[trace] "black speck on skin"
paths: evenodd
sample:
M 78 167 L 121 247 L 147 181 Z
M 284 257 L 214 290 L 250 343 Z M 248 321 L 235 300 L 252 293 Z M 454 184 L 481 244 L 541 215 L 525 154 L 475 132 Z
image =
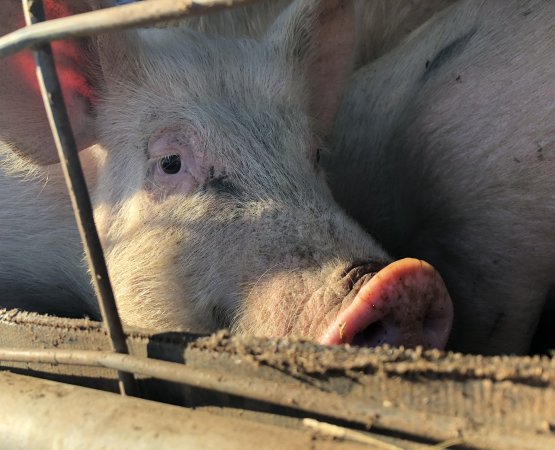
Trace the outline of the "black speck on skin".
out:
M 440 50 L 432 60 L 431 63 L 428 59 L 426 62 L 426 70 L 422 77 L 422 81 L 426 81 L 429 75 L 438 69 L 450 60 L 462 53 L 476 32 L 476 28 L 474 28 L 462 36 L 454 40 Z
M 241 197 L 241 190 L 233 183 L 229 179 L 226 174 L 221 174 L 223 175 L 213 177 L 209 180 L 208 185 L 211 189 L 215 190 L 217 193 L 222 194 L 229 196 L 236 197 Z
M 543 151 L 543 147 L 539 144 L 536 145 L 538 145 L 537 152 L 537 158 L 539 161 L 543 161 L 544 159 Z

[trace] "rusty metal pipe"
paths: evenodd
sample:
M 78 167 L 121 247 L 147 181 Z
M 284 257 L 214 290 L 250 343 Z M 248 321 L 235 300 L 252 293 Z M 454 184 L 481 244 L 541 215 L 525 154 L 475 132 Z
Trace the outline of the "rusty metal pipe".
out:
M 329 404 L 325 407 L 318 406 L 310 399 L 300 400 L 304 396 L 298 395 L 295 388 L 289 386 L 285 396 L 283 389 L 277 389 L 274 382 L 262 379 L 254 380 L 246 383 L 242 375 L 230 372 L 225 374 L 217 370 L 212 371 L 191 367 L 181 364 L 147 358 L 100 351 L 74 350 L 34 350 L 4 349 L 0 348 L 0 361 L 77 365 L 99 367 L 126 371 L 222 393 L 229 394 L 266 403 L 297 410 L 309 415 L 316 414 L 338 420 L 345 420 L 369 427 L 374 423 L 381 428 L 418 435 L 423 423 L 427 424 L 426 429 L 430 436 L 440 441 L 457 437 L 458 430 L 466 428 L 464 419 L 452 418 L 443 419 L 436 417 L 432 426 L 429 415 L 413 411 L 401 411 L 369 405 L 353 415 L 359 406 L 337 407 L 345 401 L 335 393 L 329 395 Z M 299 400 L 291 401 L 296 396 Z
M 207 14 L 230 8 L 258 2 L 262 0 L 157 0 L 108 8 L 35 24 L 30 27 L 19 29 L 0 38 L 0 58 L 8 56 L 22 50 L 34 47 L 51 41 L 84 37 L 106 32 L 145 26 L 180 18 Z
M 99 237 L 96 230 L 90 198 L 78 155 L 77 148 L 63 99 L 61 87 L 56 74 L 55 65 L 50 44 L 46 43 L 34 49 L 38 80 L 44 104 L 58 153 L 79 231 L 84 247 L 104 323 L 107 329 L 113 350 L 119 353 L 128 354 L 128 349 L 121 321 L 117 309 Z M 23 0 L 25 19 L 28 26 L 45 20 L 42 0 Z M 137 395 L 133 374 L 119 371 L 120 393 L 128 395 Z

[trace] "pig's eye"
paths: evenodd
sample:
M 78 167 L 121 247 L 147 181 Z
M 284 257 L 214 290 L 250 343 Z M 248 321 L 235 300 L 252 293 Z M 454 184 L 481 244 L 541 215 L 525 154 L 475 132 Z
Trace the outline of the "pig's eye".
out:
M 316 164 L 319 164 L 320 162 L 321 153 L 321 149 L 319 147 L 316 151 Z
M 181 168 L 181 155 L 167 155 L 160 159 L 159 164 L 160 169 L 165 173 L 169 175 L 173 175 L 178 173 Z

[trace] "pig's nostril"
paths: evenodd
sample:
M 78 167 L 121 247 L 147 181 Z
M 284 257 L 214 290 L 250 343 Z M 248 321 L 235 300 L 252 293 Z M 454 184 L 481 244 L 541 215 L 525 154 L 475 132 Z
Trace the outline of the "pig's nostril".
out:
M 424 332 L 429 331 L 433 331 L 441 328 L 442 323 L 444 322 L 444 318 L 439 314 L 435 312 L 431 312 L 425 316 L 424 319 L 423 324 L 423 328 Z
M 381 345 L 388 342 L 387 337 L 388 332 L 382 321 L 378 321 L 369 325 L 361 331 L 355 334 L 352 340 L 351 344 L 356 346 L 365 347 L 369 347 Z

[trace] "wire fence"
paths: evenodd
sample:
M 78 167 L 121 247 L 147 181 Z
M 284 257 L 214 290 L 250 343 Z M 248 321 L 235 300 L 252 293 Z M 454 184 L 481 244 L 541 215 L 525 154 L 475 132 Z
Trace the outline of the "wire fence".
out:
M 124 332 L 117 308 L 102 248 L 95 224 L 92 206 L 79 158 L 76 144 L 63 98 L 50 43 L 56 40 L 78 38 L 113 31 L 158 24 L 170 20 L 212 13 L 223 9 L 245 5 L 261 0 L 161 0 L 131 3 L 118 6 L 47 21 L 42 0 L 23 0 L 23 9 L 27 26 L 0 38 L 0 57 L 5 57 L 25 49 L 33 49 L 40 89 L 77 223 L 103 320 L 108 333 L 113 351 L 124 355 L 129 353 Z M 118 369 L 120 392 L 124 395 L 139 395 L 133 373 Z

